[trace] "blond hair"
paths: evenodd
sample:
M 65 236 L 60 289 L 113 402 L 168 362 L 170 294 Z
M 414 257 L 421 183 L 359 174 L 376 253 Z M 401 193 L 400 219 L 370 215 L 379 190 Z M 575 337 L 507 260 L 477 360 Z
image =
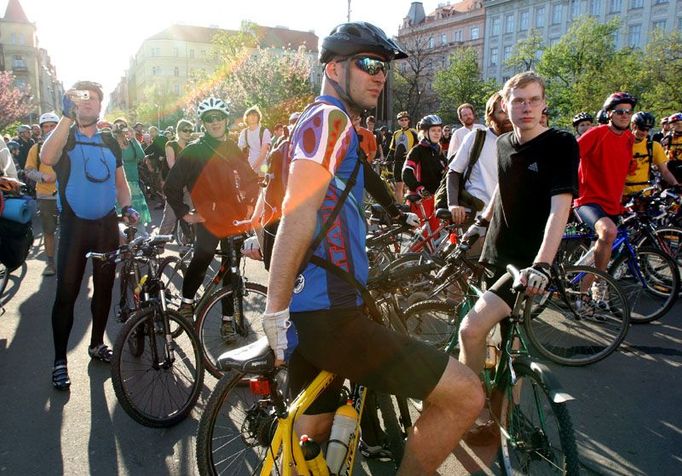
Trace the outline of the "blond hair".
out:
M 544 79 L 531 70 L 526 72 L 520 73 L 512 77 L 505 83 L 501 93 L 503 98 L 507 101 L 511 95 L 512 90 L 518 88 L 523 88 L 530 84 L 535 83 L 539 85 L 542 91 L 542 97 L 545 98 L 545 84 Z

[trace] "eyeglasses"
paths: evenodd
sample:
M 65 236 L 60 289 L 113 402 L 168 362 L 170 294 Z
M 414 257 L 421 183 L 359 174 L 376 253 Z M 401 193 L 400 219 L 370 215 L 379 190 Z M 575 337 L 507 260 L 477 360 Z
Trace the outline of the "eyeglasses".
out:
M 193 131 L 193 129 L 185 128 L 184 129 L 180 129 L 180 132 L 187 133 L 192 133 Z
M 376 76 L 379 72 L 383 72 L 386 76 L 390 67 L 390 63 L 385 61 L 374 58 L 368 57 L 357 57 L 353 59 L 356 66 L 361 70 L 371 76 Z
M 631 109 L 614 109 L 613 112 L 614 113 L 618 115 L 631 115 L 633 114 L 633 110 Z
M 225 120 L 227 116 L 223 114 L 207 114 L 202 117 L 202 121 L 206 123 L 212 123 L 221 121 Z
M 538 107 L 544 103 L 544 97 L 536 96 L 528 99 L 516 98 L 512 99 L 511 104 L 513 108 L 521 108 L 525 106 L 529 106 L 532 108 Z

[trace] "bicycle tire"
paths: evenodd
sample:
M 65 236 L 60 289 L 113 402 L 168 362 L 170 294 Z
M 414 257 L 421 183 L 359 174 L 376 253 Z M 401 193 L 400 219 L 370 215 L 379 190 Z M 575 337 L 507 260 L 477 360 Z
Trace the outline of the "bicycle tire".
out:
M 451 301 L 427 300 L 410 306 L 405 312 L 405 326 L 407 329 L 408 335 L 442 350 L 446 347 L 452 338 L 457 335 L 460 319 L 456 316 L 464 317 L 459 315 L 462 311 L 462 303 L 456 303 Z
M 649 323 L 662 317 L 672 308 L 678 297 L 680 290 L 680 277 L 676 262 L 666 254 L 653 248 L 644 247 L 635 250 L 636 263 L 646 283 L 637 281 L 629 268 L 630 255 L 625 253 L 616 258 L 610 267 L 609 272 L 614 278 L 625 294 L 630 307 L 631 323 Z
M 170 323 L 183 331 L 172 342 L 174 357 L 171 361 L 163 359 L 166 340 L 160 308 L 154 306 L 136 312 L 121 329 L 114 346 L 112 364 L 112 381 L 115 393 L 119 402 L 128 415 L 140 424 L 151 427 L 170 427 L 185 419 L 195 405 L 203 386 L 204 372 L 199 344 L 193 328 L 177 312 L 170 310 L 165 311 Z M 137 357 L 129 354 L 127 341 L 138 337 L 140 332 L 145 336 L 144 351 Z M 155 351 L 160 358 L 154 358 Z
M 4 264 L 0 263 L 0 307 L 4 306 L 9 300 L 5 295 L 5 291 L 6 291 L 9 280 L 9 276 L 11 272 Z
M 261 467 L 276 427 L 276 419 L 270 399 L 260 395 L 254 395 L 248 386 L 241 385 L 245 374 L 232 372 L 222 376 L 216 385 L 207 402 L 198 424 L 196 442 L 196 459 L 199 472 L 201 476 L 224 474 L 243 476 L 260 474 Z
M 498 458 L 503 474 L 510 476 L 545 474 L 554 474 L 579 475 L 580 465 L 572 422 L 565 402 L 559 403 L 551 401 L 549 388 L 544 384 L 541 377 L 527 365 L 517 361 L 513 363 L 517 379 L 516 383 L 512 386 L 509 378 L 503 389 L 498 422 L 502 430 L 500 434 L 501 447 L 498 453 Z
M 377 406 L 381 415 L 385 434 L 387 439 L 386 443 L 390 450 L 393 457 L 396 468 L 400 465 L 404 454 L 405 442 L 409 428 L 411 425 L 411 419 L 406 399 L 399 397 L 377 392 L 376 397 Z M 408 412 L 406 416 L 404 412 Z
M 666 252 L 677 262 L 678 270 L 682 275 L 682 229 L 675 227 L 665 227 L 654 230 L 654 234 L 665 243 L 667 250 L 661 250 Z M 638 248 L 647 247 L 653 247 L 648 237 L 644 237 L 637 245 Z M 679 293 L 682 295 L 682 285 Z M 655 244 L 654 247 L 658 248 Z
M 182 295 L 182 285 L 186 271 L 186 266 L 178 256 L 166 256 L 160 261 L 158 269 L 158 277 L 164 284 L 164 292 L 167 305 L 176 310 L 180 306 Z
M 216 378 L 220 378 L 224 374 L 217 366 L 217 359 L 222 353 L 251 343 L 264 336 L 262 328 L 262 315 L 265 310 L 267 291 L 266 287 L 257 283 L 247 282 L 244 285 L 243 313 L 244 323 L 235 323 L 237 328 L 245 328 L 245 333 L 237 333 L 233 340 L 226 342 L 221 335 L 222 315 L 221 299 L 232 299 L 232 288 L 223 287 L 211 295 L 203 306 L 197 312 L 195 327 L 198 336 L 206 370 Z
M 527 335 L 534 347 L 541 355 L 558 364 L 569 366 L 585 366 L 602 360 L 618 349 L 628 332 L 630 320 L 630 309 L 625 295 L 616 282 L 610 275 L 595 268 L 583 266 L 565 266 L 561 275 L 568 303 L 553 280 L 548 290 L 549 294 L 541 305 L 537 305 L 537 298 L 532 306 L 527 306 L 524 315 L 524 327 Z M 586 278 L 590 283 L 598 281 L 604 283 L 608 289 L 602 300 L 592 301 L 591 287 L 586 290 L 581 290 L 581 286 Z

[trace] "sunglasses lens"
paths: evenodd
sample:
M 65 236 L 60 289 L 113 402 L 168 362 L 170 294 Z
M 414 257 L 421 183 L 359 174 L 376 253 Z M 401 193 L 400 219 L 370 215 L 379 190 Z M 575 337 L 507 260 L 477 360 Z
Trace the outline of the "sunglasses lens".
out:
M 355 62 L 358 68 L 370 75 L 373 76 L 381 72 L 387 73 L 388 67 L 388 63 L 377 59 L 366 57 L 361 58 L 357 58 Z
M 203 121 L 209 123 L 217 122 L 222 120 L 226 117 L 225 116 L 220 114 L 209 114 L 205 116 L 204 115 Z

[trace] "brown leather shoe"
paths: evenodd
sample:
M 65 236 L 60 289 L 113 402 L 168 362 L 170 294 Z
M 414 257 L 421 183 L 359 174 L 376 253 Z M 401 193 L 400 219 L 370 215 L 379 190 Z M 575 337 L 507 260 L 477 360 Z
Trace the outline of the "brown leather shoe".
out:
M 472 446 L 489 446 L 499 440 L 499 430 L 495 420 L 489 420 L 482 424 L 476 423 L 464 434 L 463 439 L 466 443 Z

